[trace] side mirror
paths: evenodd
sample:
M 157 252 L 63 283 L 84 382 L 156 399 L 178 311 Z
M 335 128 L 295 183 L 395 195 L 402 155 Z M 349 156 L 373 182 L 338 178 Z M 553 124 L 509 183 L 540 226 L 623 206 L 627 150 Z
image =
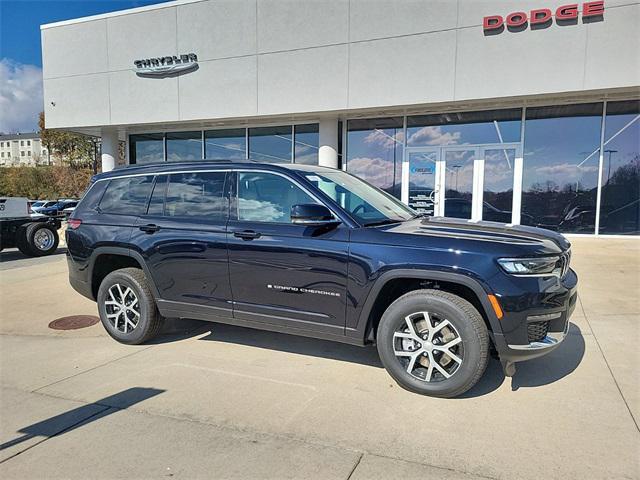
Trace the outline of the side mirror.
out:
M 292 223 L 297 224 L 301 224 L 311 226 L 316 226 L 337 224 L 341 222 L 334 217 L 330 210 L 326 206 L 317 204 L 297 204 L 292 206 L 290 215 Z

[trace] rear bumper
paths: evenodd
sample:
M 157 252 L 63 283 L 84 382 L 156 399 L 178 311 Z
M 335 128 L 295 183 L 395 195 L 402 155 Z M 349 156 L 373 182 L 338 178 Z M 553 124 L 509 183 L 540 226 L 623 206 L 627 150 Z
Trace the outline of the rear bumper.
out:
M 95 301 L 92 290 L 92 287 L 89 281 L 87 281 L 86 268 L 83 268 L 74 260 L 69 252 L 67 252 L 67 262 L 69 274 L 69 281 L 73 289 L 82 295 L 91 300 Z

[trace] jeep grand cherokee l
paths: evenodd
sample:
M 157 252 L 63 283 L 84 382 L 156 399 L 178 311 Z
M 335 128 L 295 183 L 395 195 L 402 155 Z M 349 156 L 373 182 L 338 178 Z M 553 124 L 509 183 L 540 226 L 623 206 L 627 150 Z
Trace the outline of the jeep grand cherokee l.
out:
M 343 171 L 313 166 L 201 161 L 192 163 L 134 166 L 98 175 L 70 218 L 67 233 L 69 279 L 76 291 L 97 302 L 100 317 L 107 332 L 120 343 L 139 344 L 158 334 L 164 317 L 200 319 L 362 345 L 375 343 L 384 367 L 399 384 L 412 392 L 451 398 L 469 390 L 484 373 L 491 348 L 497 353 L 508 376 L 515 371 L 514 363 L 542 355 L 556 348 L 568 332 L 568 320 L 575 305 L 577 277 L 569 267 L 570 243 L 560 234 L 536 228 L 422 216 L 384 192 Z

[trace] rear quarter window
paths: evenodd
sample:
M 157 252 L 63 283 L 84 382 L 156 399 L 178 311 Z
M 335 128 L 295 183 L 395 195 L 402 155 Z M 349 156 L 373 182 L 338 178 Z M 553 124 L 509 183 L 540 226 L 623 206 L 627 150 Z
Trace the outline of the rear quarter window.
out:
M 135 215 L 141 215 L 145 213 L 153 184 L 154 175 L 131 177 L 112 179 L 108 184 L 99 205 L 101 213 Z

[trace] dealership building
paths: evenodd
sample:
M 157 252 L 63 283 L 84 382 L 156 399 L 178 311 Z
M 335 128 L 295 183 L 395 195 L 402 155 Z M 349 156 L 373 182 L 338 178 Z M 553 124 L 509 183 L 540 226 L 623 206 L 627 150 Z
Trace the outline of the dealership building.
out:
M 225 158 L 315 164 L 344 169 L 389 192 L 416 209 L 429 214 L 539 226 L 571 234 L 640 236 L 640 1 L 612 0 L 567 4 L 567 0 L 181 0 L 41 26 L 46 126 L 102 137 L 102 170 L 115 168 L 119 142 L 125 142 L 126 164 Z

